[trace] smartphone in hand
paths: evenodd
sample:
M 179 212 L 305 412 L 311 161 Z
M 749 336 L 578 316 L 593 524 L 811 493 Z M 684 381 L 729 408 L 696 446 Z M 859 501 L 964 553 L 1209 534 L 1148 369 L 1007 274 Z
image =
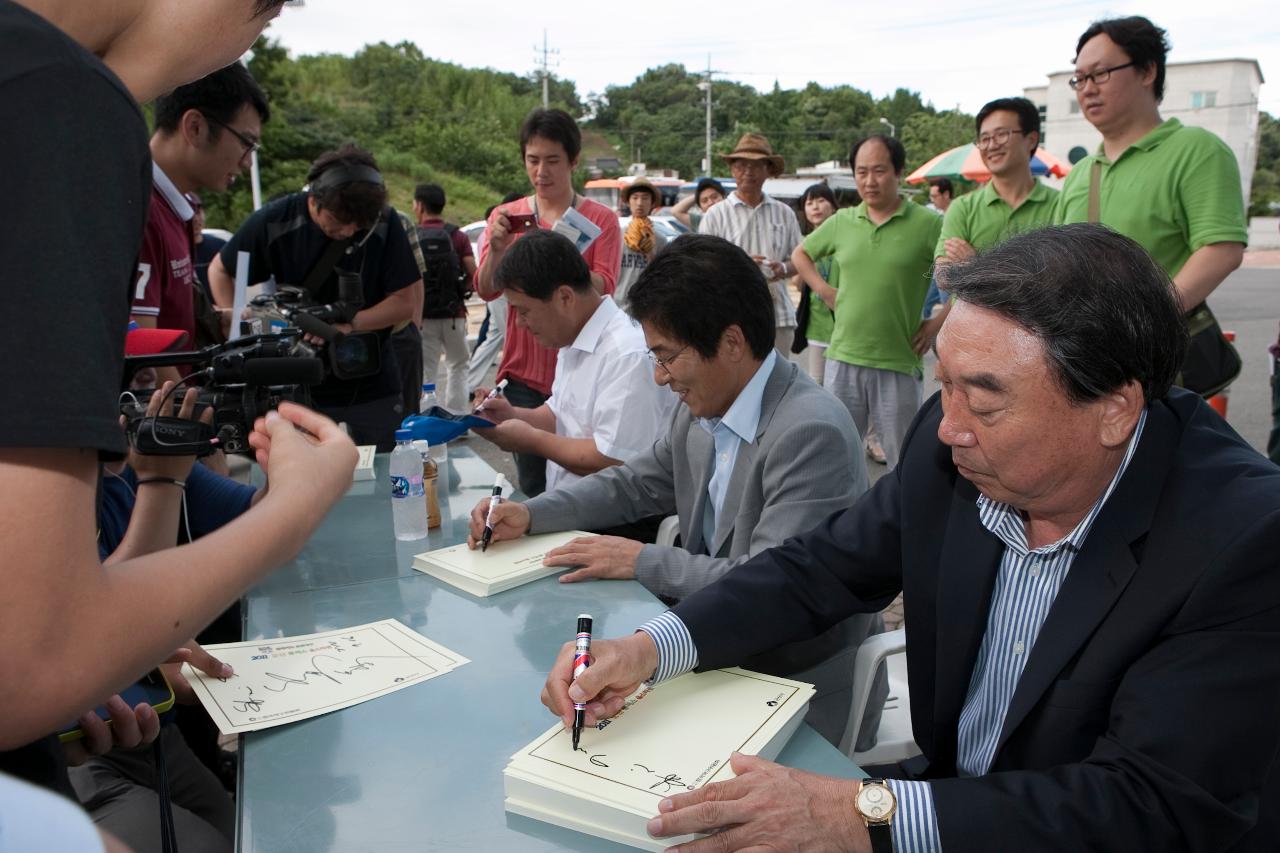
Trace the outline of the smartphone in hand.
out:
M 175 695 L 171 685 L 161 670 L 157 668 L 153 670 L 126 690 L 120 692 L 121 699 L 131 708 L 143 703 L 150 704 L 158 715 L 162 715 L 171 710 L 175 701 Z M 73 721 L 61 728 L 58 734 L 59 742 L 66 743 L 81 739 L 85 736 L 77 721 Z M 93 710 L 111 727 L 113 721 L 105 705 L 100 705 Z

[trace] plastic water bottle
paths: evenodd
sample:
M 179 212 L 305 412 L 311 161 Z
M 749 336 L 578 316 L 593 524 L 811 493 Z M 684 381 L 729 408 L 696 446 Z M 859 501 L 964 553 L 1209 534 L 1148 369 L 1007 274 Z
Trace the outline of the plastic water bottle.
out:
M 428 532 L 428 521 L 423 480 L 422 457 L 411 445 L 412 435 L 411 430 L 397 430 L 395 434 L 396 446 L 390 457 L 390 475 L 392 490 L 392 506 L 395 537 L 399 540 L 416 540 L 425 537 Z
M 440 405 L 435 384 L 431 383 L 424 383 L 422 387 L 423 393 L 420 400 L 419 413 L 425 414 L 433 407 Z M 443 471 L 448 457 L 447 443 L 442 442 L 431 445 L 429 452 L 430 457 L 435 461 L 439 470 Z

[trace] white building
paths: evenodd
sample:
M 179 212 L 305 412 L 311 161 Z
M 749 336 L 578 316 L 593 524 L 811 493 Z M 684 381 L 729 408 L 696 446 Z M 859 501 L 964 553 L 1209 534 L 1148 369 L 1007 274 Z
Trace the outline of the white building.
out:
M 1243 197 L 1248 200 L 1257 154 L 1259 92 L 1264 81 L 1258 61 L 1251 59 L 1224 59 L 1203 61 L 1168 63 L 1166 67 L 1165 92 L 1160 108 L 1162 119 L 1177 117 L 1183 124 L 1208 129 L 1223 139 L 1235 154 L 1240 168 Z M 1043 128 L 1043 143 L 1049 151 L 1074 163 L 1096 150 L 1102 138 L 1081 113 L 1075 94 L 1067 82 L 1074 72 L 1064 69 L 1050 74 L 1048 84 L 1024 89 L 1024 95 L 1040 108 Z

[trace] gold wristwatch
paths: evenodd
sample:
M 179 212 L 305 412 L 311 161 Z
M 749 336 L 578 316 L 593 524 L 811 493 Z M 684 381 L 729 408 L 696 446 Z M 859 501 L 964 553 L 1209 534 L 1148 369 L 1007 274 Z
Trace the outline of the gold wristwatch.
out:
M 897 808 L 896 796 L 883 779 L 863 779 L 855 797 L 854 808 L 866 825 L 873 853 L 893 853 L 892 836 L 890 825 Z

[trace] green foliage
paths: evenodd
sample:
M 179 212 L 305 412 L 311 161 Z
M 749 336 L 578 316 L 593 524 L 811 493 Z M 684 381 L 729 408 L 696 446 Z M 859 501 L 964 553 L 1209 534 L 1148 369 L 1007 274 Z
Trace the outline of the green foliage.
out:
M 250 68 L 271 99 L 272 117 L 264 126 L 260 163 L 264 198 L 268 199 L 303 187 L 310 163 L 321 153 L 350 140 L 372 151 L 388 180 L 393 205 L 407 210 L 414 184 L 429 179 L 443 184 L 449 197 L 448 218 L 468 223 L 506 192 L 528 190 L 516 138 L 524 115 L 541 103 L 541 82 L 536 77 L 463 67 L 431 59 L 411 42 L 370 44 L 353 56 L 320 55 L 291 58 L 281 45 L 263 38 L 256 44 Z M 730 151 L 742 132 L 763 132 L 792 169 L 829 160 L 846 160 L 852 143 L 864 135 L 889 131 L 879 119 L 891 121 L 907 149 L 909 169 L 946 149 L 970 140 L 972 117 L 956 111 L 937 111 L 906 88 L 880 99 L 851 86 L 755 89 L 739 82 L 716 80 L 713 86 L 713 155 Z M 592 116 L 584 128 L 596 155 L 616 149 L 623 163 L 635 159 L 691 177 L 700 173 L 705 149 L 705 102 L 701 74 L 675 63 L 647 70 L 628 86 L 613 86 L 583 102 L 571 81 L 550 79 L 550 101 L 577 116 Z M 248 180 L 243 180 L 228 192 L 207 196 L 208 224 L 233 229 L 252 211 Z M 712 171 L 727 174 L 718 158 Z
M 740 135 L 749 131 L 763 133 L 786 161 L 789 170 L 829 160 L 846 160 L 853 142 L 868 134 L 889 132 L 880 117 L 892 122 L 908 153 L 909 165 L 916 165 L 971 138 L 972 116 L 954 111 L 939 112 L 921 101 L 919 94 L 902 88 L 881 100 L 851 86 L 822 87 L 812 82 L 800 90 L 783 89 L 776 84 L 765 94 L 738 82 L 713 81 L 713 153 L 729 152 Z M 591 99 L 592 126 L 612 137 L 625 157 L 638 153 L 647 164 L 679 170 L 685 177 L 700 174 L 705 148 L 705 94 L 698 86 L 704 76 L 673 63 L 646 71 L 628 86 L 610 86 L 602 97 Z M 724 173 L 723 164 L 714 170 Z
M 444 186 L 449 199 L 446 217 L 464 223 L 472 221 L 509 190 L 526 190 L 528 183 L 521 164 L 517 137 L 520 123 L 528 112 L 541 104 L 541 81 L 508 73 L 468 69 L 428 58 L 412 43 L 368 45 L 354 56 L 322 55 L 291 59 L 283 47 L 262 37 L 255 46 L 250 69 L 268 94 L 273 115 L 264 126 L 260 162 L 264 199 L 296 191 L 304 185 L 310 163 L 323 152 L 350 140 L 372 151 L 386 177 L 394 206 L 408 210 L 416 183 L 433 180 Z M 225 194 L 210 194 L 206 201 L 209 226 L 235 229 L 253 209 L 247 179 Z M 549 80 L 550 103 L 578 116 L 585 110 L 571 81 Z
M 1259 116 L 1259 129 L 1257 162 L 1253 177 L 1249 210 L 1250 216 L 1274 216 L 1278 212 L 1272 205 L 1280 205 L 1280 121 L 1264 111 Z

